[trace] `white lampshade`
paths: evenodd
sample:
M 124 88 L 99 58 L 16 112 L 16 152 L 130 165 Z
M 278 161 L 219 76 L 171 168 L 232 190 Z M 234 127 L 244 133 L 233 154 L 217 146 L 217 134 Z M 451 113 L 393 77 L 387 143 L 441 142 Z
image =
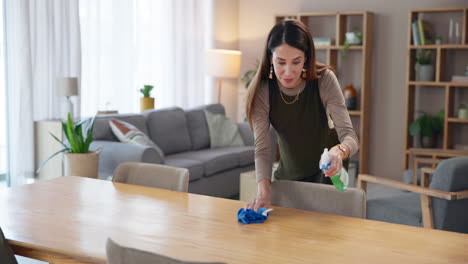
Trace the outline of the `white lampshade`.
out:
M 215 77 L 228 78 L 238 78 L 240 74 L 241 51 L 231 50 L 215 49 L 211 49 L 206 51 L 206 72 L 210 75 Z
M 56 95 L 61 96 L 73 96 L 78 95 L 78 79 L 74 77 L 70 77 L 68 78 L 58 78 L 57 80 Z

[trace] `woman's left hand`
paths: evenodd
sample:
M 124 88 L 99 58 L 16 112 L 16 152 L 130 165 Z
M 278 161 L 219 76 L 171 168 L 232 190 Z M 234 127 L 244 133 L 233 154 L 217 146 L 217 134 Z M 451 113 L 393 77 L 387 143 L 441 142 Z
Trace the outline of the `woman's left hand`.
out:
M 328 153 L 330 160 L 331 164 L 329 168 L 326 170 L 324 170 L 324 174 L 328 177 L 334 176 L 335 175 L 341 172 L 342 166 L 342 153 L 336 146 L 332 148 L 331 148 L 329 152 Z

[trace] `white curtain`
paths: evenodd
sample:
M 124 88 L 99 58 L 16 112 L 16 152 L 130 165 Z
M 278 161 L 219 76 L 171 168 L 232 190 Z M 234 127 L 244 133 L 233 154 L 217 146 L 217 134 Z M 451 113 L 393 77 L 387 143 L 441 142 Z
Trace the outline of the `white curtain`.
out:
M 6 95 L 5 72 L 5 56 L 4 27 L 3 4 L 0 4 L 0 18 L 1 16 L 0 23 L 0 187 L 6 183 L 3 179 L 4 175 L 7 171 L 7 152 L 6 145 L 7 147 L 6 126 Z
M 7 83 L 9 154 L 9 173 L 12 185 L 24 184 L 34 176 L 34 120 L 55 119 L 60 117 L 60 100 L 66 100 L 55 95 L 56 78 L 61 77 L 80 77 L 80 40 L 78 10 L 78 0 L 6 0 L 5 5 L 5 23 Z
M 121 113 L 133 113 L 139 111 L 139 99 L 142 95 L 137 91 L 147 83 L 156 86 L 151 95 L 155 98 L 155 108 L 171 106 L 189 107 L 207 103 L 206 98 L 209 87 L 205 85 L 205 76 L 203 66 L 204 51 L 210 44 L 207 37 L 210 33 L 210 25 L 206 18 L 210 16 L 211 0 L 81 0 L 80 5 L 80 13 L 82 44 L 82 116 L 92 116 L 99 110 L 117 110 Z

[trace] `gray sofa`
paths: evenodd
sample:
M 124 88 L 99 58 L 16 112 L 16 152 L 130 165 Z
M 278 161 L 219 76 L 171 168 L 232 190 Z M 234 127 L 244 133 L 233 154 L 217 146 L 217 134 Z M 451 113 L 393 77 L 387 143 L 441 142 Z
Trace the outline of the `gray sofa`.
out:
M 183 109 L 177 107 L 148 111 L 141 114 L 111 115 L 100 116 L 96 118 L 93 134 L 95 141 L 91 144 L 93 149 L 102 148 L 99 165 L 99 179 L 110 179 L 116 167 L 122 162 L 129 161 L 163 164 L 175 167 L 188 168 L 190 177 L 189 192 L 219 197 L 230 197 L 239 193 L 239 179 L 240 173 L 254 169 L 254 139 L 248 123 L 240 123 L 238 127 L 245 146 L 239 147 L 231 147 L 211 149 L 210 144 L 209 130 L 203 110 L 205 109 L 218 114 L 226 114 L 223 106 L 219 104 L 212 104 L 184 111 Z M 132 145 L 119 142 L 111 130 L 108 122 L 112 117 L 132 124 L 149 136 L 161 149 L 164 153 L 164 157 L 160 156 L 154 148 L 136 145 Z

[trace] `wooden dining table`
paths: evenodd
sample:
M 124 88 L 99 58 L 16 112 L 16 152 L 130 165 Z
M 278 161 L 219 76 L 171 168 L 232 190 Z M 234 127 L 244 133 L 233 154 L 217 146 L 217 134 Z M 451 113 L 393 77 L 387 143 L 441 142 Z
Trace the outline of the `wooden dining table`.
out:
M 57 264 L 66 263 L 106 263 L 105 241 L 110 238 L 123 245 L 164 255 L 187 261 L 202 261 L 232 263 L 433 263 L 468 263 L 468 234 L 436 230 L 279 207 L 275 207 L 266 221 L 260 224 L 243 224 L 237 221 L 237 211 L 244 206 L 245 202 L 113 182 L 79 177 L 61 177 L 55 179 L 9 188 L 0 192 L 0 226 L 16 254 Z

